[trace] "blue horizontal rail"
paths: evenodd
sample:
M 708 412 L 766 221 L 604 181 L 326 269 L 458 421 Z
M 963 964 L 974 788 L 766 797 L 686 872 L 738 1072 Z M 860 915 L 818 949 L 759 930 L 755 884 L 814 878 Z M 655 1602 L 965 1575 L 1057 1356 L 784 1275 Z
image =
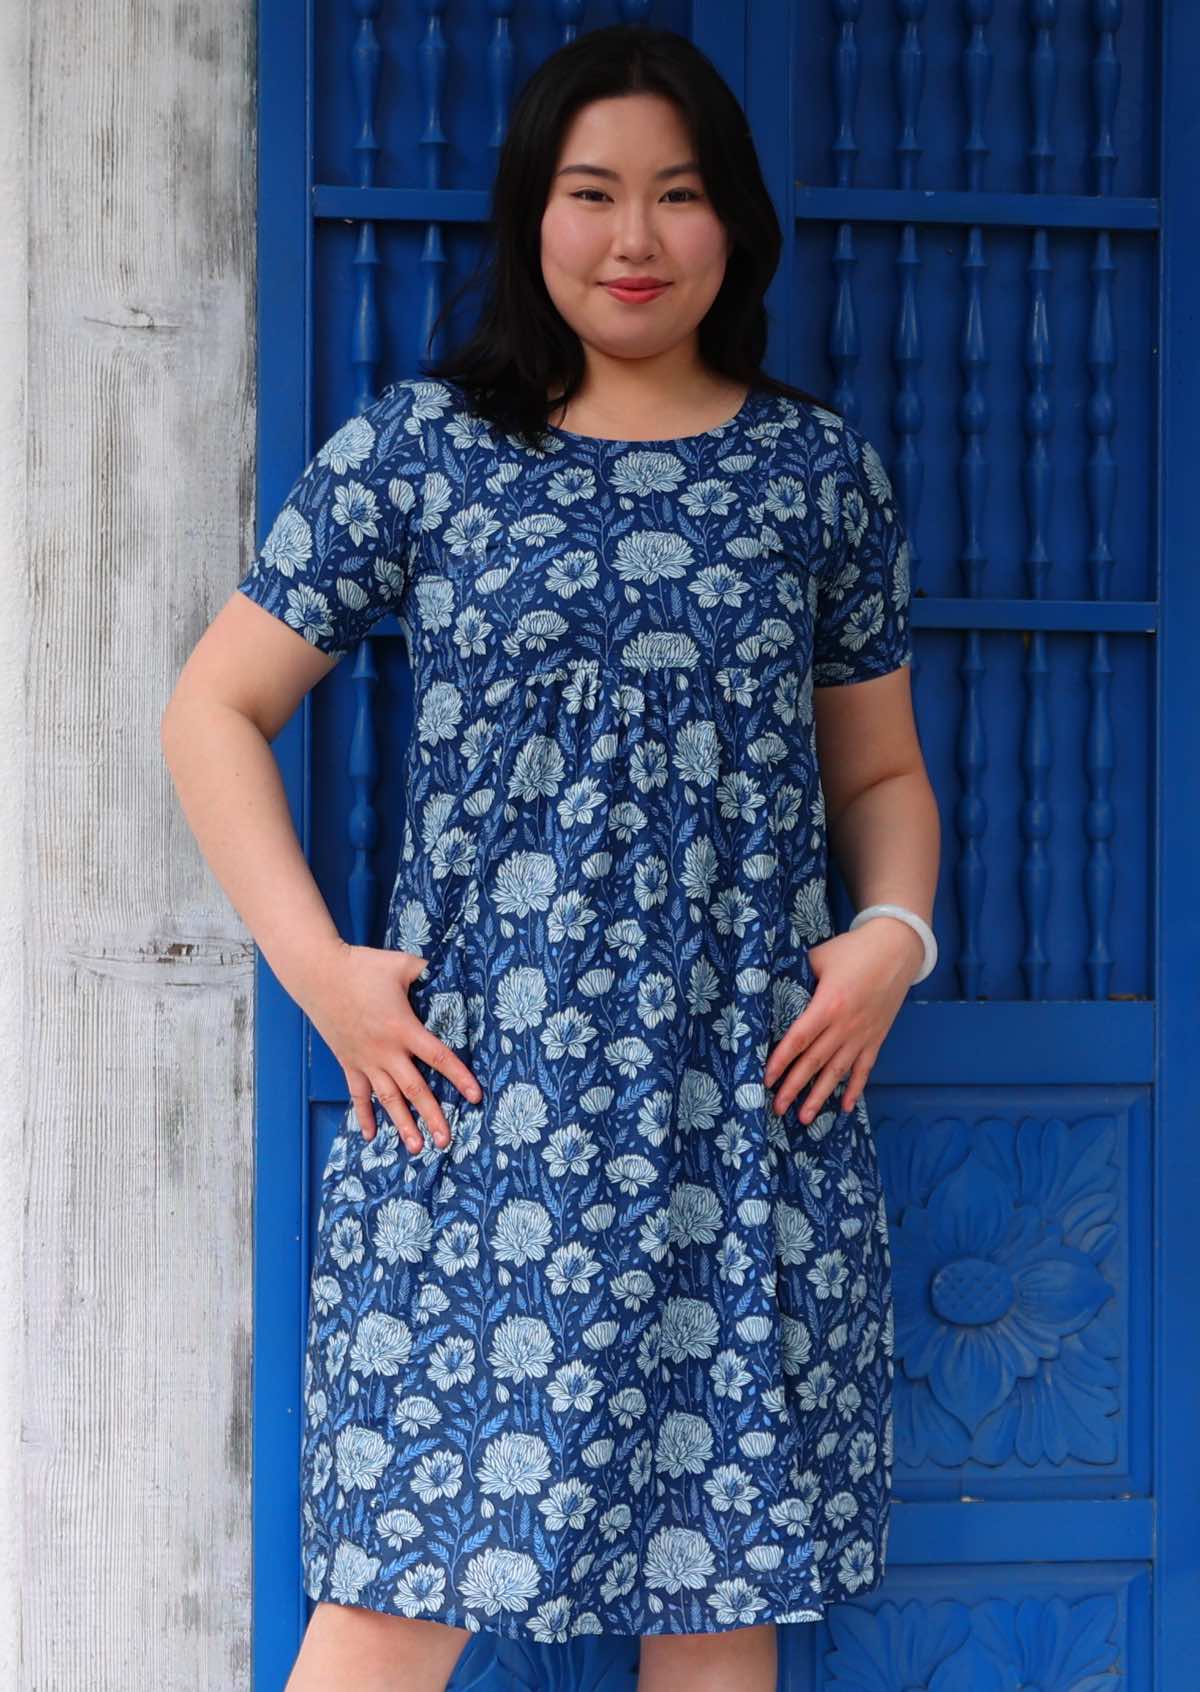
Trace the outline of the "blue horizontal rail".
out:
M 1158 230 L 1162 218 L 1158 198 L 1003 192 L 969 192 L 946 189 L 894 189 L 888 188 L 807 186 L 799 182 L 794 187 L 793 208 L 796 218 L 806 221 L 838 221 L 961 225 L 966 226 L 1101 230 Z
M 1015 193 L 973 193 L 945 190 L 808 187 L 796 184 L 792 212 L 796 220 L 900 224 L 1100 230 L 1158 230 L 1161 206 L 1156 198 Z M 318 220 L 483 224 L 489 213 L 489 194 L 485 190 L 430 187 L 367 187 L 329 183 L 312 185 L 311 213 Z
M 937 1088 L 977 1085 L 1149 1086 L 1154 1080 L 1155 1006 L 1150 1001 L 1132 999 L 1109 1002 L 1083 1000 L 913 1001 L 903 1005 L 879 1054 L 868 1085 L 929 1085 L 935 1074 Z M 321 1039 L 311 1037 L 310 1101 L 343 1103 L 347 1097 L 343 1071 Z
M 913 1501 L 896 1497 L 893 1502 L 888 1551 L 888 1565 L 957 1565 L 1008 1563 L 1023 1565 L 1151 1560 L 1155 1550 L 1155 1504 L 1151 1498 L 1003 1501 L 956 1499 L 940 1502 Z M 1055 1579 L 1062 1581 L 1062 1568 L 1056 1568 Z
M 351 185 L 315 184 L 311 191 L 312 216 L 317 219 L 368 220 L 378 222 L 426 223 L 430 222 L 480 224 L 486 221 L 489 210 L 489 194 L 486 190 L 418 187 L 407 188 L 359 187 Z
M 917 627 L 944 629 L 1129 633 L 1150 634 L 1158 632 L 1158 608 L 1153 602 L 1062 599 L 984 598 L 924 596 L 917 590 L 911 601 L 911 623 Z

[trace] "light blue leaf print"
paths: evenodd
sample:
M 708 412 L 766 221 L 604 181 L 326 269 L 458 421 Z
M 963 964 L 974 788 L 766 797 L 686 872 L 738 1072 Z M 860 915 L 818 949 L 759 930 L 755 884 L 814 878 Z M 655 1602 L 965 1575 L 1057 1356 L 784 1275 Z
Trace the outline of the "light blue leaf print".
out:
M 483 596 L 500 593 L 520 566 L 519 561 L 514 559 L 510 565 L 500 565 L 484 571 L 475 578 L 474 587 L 475 591 Z

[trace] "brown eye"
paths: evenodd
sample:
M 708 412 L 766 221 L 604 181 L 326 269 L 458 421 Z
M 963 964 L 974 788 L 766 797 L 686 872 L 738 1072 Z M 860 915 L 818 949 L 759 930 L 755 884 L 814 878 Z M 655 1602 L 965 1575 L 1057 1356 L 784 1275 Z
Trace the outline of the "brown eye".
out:
M 702 199 L 702 195 L 694 190 L 686 188 L 674 188 L 665 192 L 669 194 L 684 194 L 695 200 Z M 600 195 L 607 197 L 602 190 L 590 188 L 573 191 L 570 197 L 580 198 L 586 195 Z

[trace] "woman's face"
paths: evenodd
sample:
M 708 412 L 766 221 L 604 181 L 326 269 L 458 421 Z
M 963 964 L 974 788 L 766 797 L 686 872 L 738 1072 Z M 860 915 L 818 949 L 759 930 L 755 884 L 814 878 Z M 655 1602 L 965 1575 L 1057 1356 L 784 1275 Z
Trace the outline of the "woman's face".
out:
M 588 347 L 612 357 L 647 357 L 665 351 L 693 334 L 721 287 L 731 244 L 709 201 L 695 162 L 692 142 L 674 102 L 654 93 L 595 100 L 578 111 L 565 134 L 541 224 L 541 262 L 547 289 L 559 313 Z M 623 277 L 659 278 L 666 286 L 637 300 L 624 300 L 605 285 Z

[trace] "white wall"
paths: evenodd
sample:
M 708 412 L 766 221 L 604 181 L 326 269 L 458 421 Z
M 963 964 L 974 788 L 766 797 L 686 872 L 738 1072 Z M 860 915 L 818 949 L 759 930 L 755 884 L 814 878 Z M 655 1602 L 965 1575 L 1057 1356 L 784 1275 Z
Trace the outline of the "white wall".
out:
M 25 764 L 24 655 L 27 633 L 26 433 L 28 96 L 26 84 L 31 0 L 10 0 L 0 8 L 0 582 L 7 614 L 0 619 L 0 1070 L 7 1083 L 0 1091 L 0 1163 L 9 1200 L 0 1234 L 0 1403 L 0 1685 L 19 1687 L 20 1610 L 22 1599 L 21 1457 L 23 1308 L 21 1272 L 26 1172 L 21 1142 L 27 1072 L 21 1034 L 23 1015 L 23 883 L 22 800 Z
M 190 647 L 235 584 L 253 545 L 254 8 L 250 0 L 8 0 L 0 9 L 0 635 L 0 1143 L 5 1201 L 0 1231 L 0 1684 L 45 1692 L 204 1692 L 249 1687 L 253 956 L 245 930 L 200 858 L 175 799 L 158 741 L 159 714 Z

